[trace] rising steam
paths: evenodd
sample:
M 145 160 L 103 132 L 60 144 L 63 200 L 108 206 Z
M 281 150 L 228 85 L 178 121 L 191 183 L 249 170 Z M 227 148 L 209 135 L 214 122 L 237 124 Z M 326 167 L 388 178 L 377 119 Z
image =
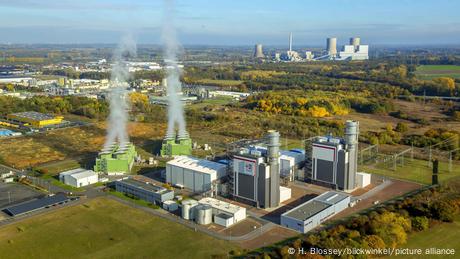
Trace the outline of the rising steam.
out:
M 129 74 L 128 67 L 125 60 L 136 55 L 136 45 L 134 40 L 129 36 L 124 36 L 114 53 L 114 66 L 112 67 L 111 78 L 111 88 L 108 96 L 110 105 L 109 123 L 108 124 L 106 141 L 104 147 L 107 147 L 114 142 L 117 141 L 121 143 L 129 141 L 127 130 L 128 110 L 129 106 L 127 98 L 127 93 Z
M 175 126 L 178 125 L 178 135 L 183 137 L 188 136 L 184 115 L 183 106 L 178 93 L 181 92 L 181 87 L 180 76 L 181 72 L 177 62 L 179 47 L 179 45 L 176 34 L 176 30 L 174 24 L 174 8 L 174 0 L 165 0 L 165 8 L 162 32 L 162 39 L 165 46 L 164 51 L 164 57 L 167 68 L 167 84 L 168 106 L 168 120 L 167 137 L 173 137 L 175 134 Z

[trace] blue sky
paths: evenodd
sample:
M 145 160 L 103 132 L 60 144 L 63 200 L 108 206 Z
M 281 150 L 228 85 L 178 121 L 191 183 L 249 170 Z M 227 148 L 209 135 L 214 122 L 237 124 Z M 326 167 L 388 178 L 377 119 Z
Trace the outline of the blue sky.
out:
M 339 38 L 339 43 L 343 43 L 351 36 L 360 36 L 365 44 L 460 44 L 460 0 L 454 0 L 176 0 L 175 9 L 175 22 L 180 40 L 182 44 L 229 45 L 247 45 L 259 42 L 267 45 L 286 44 L 289 32 L 293 32 L 295 45 L 324 45 L 325 38 L 334 36 Z M 163 0 L 0 0 L 0 43 L 116 43 L 122 34 L 132 33 L 139 43 L 161 43 L 160 34 L 162 23 Z

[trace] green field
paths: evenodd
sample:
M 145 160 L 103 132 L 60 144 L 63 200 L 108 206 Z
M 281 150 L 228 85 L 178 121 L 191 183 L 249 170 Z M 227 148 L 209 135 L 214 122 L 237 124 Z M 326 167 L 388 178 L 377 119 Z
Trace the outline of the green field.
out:
M 416 233 L 409 235 L 407 244 L 402 247 L 406 248 L 417 249 L 419 248 L 423 250 L 422 253 L 424 253 L 426 248 L 436 248 L 455 249 L 457 255 L 451 256 L 435 256 L 431 255 L 419 256 L 404 256 L 404 258 L 412 258 L 416 259 L 421 258 L 459 258 L 460 250 L 459 234 L 460 232 L 460 216 L 457 216 L 456 220 L 452 223 L 443 223 L 439 225 L 433 227 L 428 230 L 421 232 Z
M 460 66 L 450 65 L 421 65 L 423 66 L 418 66 L 415 73 L 416 74 L 418 78 L 423 79 L 430 80 L 434 78 L 443 77 L 448 77 L 460 79 Z
M 98 198 L 85 203 L 44 215 L 28 219 L 15 224 L 0 228 L 0 244 L 1 258 L 155 258 L 209 258 L 214 255 L 226 255 L 230 250 L 235 249 L 234 245 L 226 241 L 218 240 L 200 232 L 196 232 L 186 227 L 152 215 L 145 212 L 106 198 Z
M 242 84 L 244 82 L 240 80 L 223 80 L 205 79 L 199 79 L 201 80 L 197 80 L 197 83 L 208 85 L 215 85 L 224 87 L 237 86 Z
M 373 173 L 399 179 L 407 180 L 424 184 L 431 184 L 432 174 L 432 168 L 428 167 L 427 161 L 414 159 L 412 162 L 410 158 L 406 158 L 404 166 L 398 165 L 396 171 L 391 170 L 390 168 L 384 167 L 380 164 L 371 166 L 360 166 L 359 170 L 371 173 Z M 439 162 L 439 179 L 441 182 L 445 181 L 454 177 L 460 177 L 460 163 L 456 160 L 452 165 L 452 172 L 449 172 L 447 162 Z

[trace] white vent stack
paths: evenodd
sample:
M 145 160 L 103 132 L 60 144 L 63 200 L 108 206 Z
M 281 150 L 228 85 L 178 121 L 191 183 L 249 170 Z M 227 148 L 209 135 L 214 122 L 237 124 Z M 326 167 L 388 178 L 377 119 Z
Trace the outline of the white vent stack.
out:
M 265 57 L 263 53 L 263 45 L 261 44 L 256 44 L 255 46 L 254 57 L 257 58 L 263 58 Z
M 345 141 L 349 151 L 349 172 L 348 185 L 348 189 L 354 189 L 355 185 L 355 181 L 357 169 L 358 159 L 358 148 L 359 126 L 359 122 L 357 121 L 347 120 L 345 130 Z
M 336 55 L 337 53 L 337 38 L 327 38 L 327 51 L 329 55 Z
M 274 130 L 269 130 L 267 133 L 267 161 L 270 167 L 270 179 L 271 177 L 270 186 L 270 207 L 277 207 L 280 202 L 280 187 L 279 178 L 280 178 L 279 171 L 280 173 L 279 166 L 279 150 L 280 144 L 279 140 L 280 136 L 279 132 Z
M 293 35 L 291 31 L 289 38 L 289 49 L 290 53 L 292 51 L 292 47 Z

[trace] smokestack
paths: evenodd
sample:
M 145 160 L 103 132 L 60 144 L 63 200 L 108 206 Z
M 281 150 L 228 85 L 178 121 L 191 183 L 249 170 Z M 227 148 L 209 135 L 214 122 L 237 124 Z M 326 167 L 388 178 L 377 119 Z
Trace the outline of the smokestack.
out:
M 267 161 L 270 167 L 270 207 L 277 207 L 280 202 L 280 176 L 279 155 L 279 150 L 280 144 L 279 139 L 280 135 L 278 131 L 272 130 L 267 131 Z
M 263 58 L 265 57 L 263 53 L 263 48 L 262 44 L 256 44 L 255 47 L 254 57 L 257 58 Z
M 349 164 L 348 177 L 345 189 L 351 190 L 355 188 L 355 181 L 357 169 L 358 160 L 359 126 L 359 122 L 357 121 L 347 120 L 345 130 L 345 140 L 347 148 L 349 155 Z
M 289 51 L 292 51 L 292 46 L 293 36 L 291 31 L 289 38 Z

